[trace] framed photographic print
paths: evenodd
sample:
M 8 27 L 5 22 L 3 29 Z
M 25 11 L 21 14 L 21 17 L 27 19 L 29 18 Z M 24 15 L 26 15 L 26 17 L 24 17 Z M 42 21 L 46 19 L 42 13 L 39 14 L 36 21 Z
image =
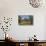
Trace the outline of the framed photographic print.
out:
M 21 25 L 33 25 L 33 16 L 31 15 L 19 15 L 18 18 L 18 24 Z

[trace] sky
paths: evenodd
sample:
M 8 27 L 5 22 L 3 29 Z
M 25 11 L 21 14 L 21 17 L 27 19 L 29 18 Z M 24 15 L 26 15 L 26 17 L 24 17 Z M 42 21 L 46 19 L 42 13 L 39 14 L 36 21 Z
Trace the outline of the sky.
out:
M 29 15 L 25 16 L 26 15 L 22 15 L 21 17 L 20 15 L 21 19 L 29 19 Z

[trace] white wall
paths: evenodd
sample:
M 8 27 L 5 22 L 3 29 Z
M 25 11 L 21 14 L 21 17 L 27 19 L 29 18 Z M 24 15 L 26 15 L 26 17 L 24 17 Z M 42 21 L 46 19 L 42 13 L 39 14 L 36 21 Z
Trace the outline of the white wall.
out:
M 6 17 L 13 17 L 12 27 L 11 28 L 10 31 L 7 32 L 10 33 L 10 35 L 12 35 L 14 38 L 16 38 L 17 40 L 27 40 L 29 37 L 32 37 L 35 34 L 37 35 L 37 37 L 39 40 L 44 40 L 45 39 L 45 35 L 46 33 L 45 33 L 45 28 L 44 27 L 45 27 L 45 15 L 46 15 L 45 12 L 46 12 L 46 8 L 44 8 L 45 6 L 40 8 L 33 8 L 30 5 L 28 0 L 0 0 L 0 15 L 1 17 L 6 16 Z M 20 25 L 18 25 L 18 15 L 33 15 L 33 21 L 34 21 L 34 24 L 29 26 L 20 26 Z M 0 39 L 2 39 L 2 36 L 0 36 L 1 37 Z M 2 31 L 1 31 L 2 32 Z M 45 33 L 45 34 L 44 33 Z

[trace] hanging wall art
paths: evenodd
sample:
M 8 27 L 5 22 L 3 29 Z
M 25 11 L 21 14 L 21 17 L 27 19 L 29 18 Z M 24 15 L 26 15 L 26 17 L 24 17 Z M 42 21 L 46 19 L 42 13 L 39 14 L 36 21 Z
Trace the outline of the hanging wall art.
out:
M 31 15 L 19 15 L 18 18 L 18 24 L 21 25 L 33 25 L 33 16 Z

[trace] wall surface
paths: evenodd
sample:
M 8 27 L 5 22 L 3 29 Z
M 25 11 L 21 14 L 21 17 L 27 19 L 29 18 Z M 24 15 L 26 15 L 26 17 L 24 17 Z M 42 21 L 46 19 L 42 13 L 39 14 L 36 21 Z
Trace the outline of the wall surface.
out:
M 46 34 L 45 36 L 46 32 L 45 34 L 46 30 L 45 32 L 46 28 L 45 29 L 46 25 L 45 27 L 46 22 L 45 24 L 46 19 L 45 21 L 46 12 L 45 14 L 46 10 L 45 6 L 38 8 L 34 8 L 30 6 L 32 5 L 30 5 L 28 0 L 0 0 L 0 21 L 2 17 L 3 19 L 4 16 L 8 17 L 12 17 L 13 18 L 12 23 L 12 25 L 10 31 L 7 32 L 11 35 L 9 36 L 12 37 L 17 40 L 28 40 L 30 36 L 31 38 L 34 34 L 37 35 L 37 39 L 42 40 L 46 39 Z M 27 26 L 22 26 L 18 25 L 18 15 L 33 15 L 33 22 L 34 20 L 33 25 Z M 0 39 L 4 39 L 4 37 L 2 37 L 4 33 L 2 32 L 4 31 L 0 31 L 0 36 L 1 34 Z M 1 30 L 1 29 L 0 28 L 0 30 Z M 3 33 L 3 34 L 2 35 L 2 33 Z

